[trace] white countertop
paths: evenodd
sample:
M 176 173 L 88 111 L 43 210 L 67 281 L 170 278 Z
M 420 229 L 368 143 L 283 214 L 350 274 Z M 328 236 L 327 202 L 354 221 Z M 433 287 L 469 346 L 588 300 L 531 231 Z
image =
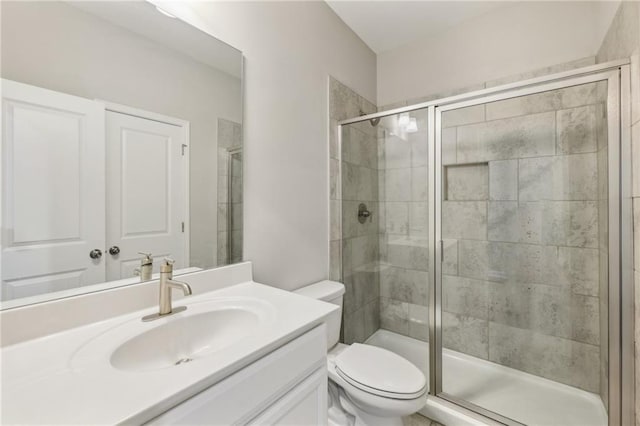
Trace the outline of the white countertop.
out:
M 116 369 L 109 364 L 108 358 L 84 359 L 82 363 L 73 362 L 74 356 L 86 349 L 88 343 L 132 320 L 140 328 L 139 318 L 157 311 L 157 307 L 147 309 L 5 347 L 1 352 L 2 379 L 1 412 L 0 419 L 2 424 L 91 424 L 144 423 L 210 386 L 323 322 L 328 314 L 339 307 L 253 282 L 239 284 L 175 301 L 173 307 L 226 297 L 247 297 L 269 302 L 276 309 L 269 325 L 224 349 L 180 366 L 151 371 L 125 371 Z M 153 328 L 155 321 L 147 324 Z

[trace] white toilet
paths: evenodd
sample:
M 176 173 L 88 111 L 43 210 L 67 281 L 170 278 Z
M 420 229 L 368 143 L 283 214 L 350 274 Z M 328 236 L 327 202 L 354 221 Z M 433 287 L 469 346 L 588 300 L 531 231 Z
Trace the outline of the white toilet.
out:
M 340 309 L 327 320 L 329 395 L 329 425 L 342 426 L 348 425 L 363 426 L 402 426 L 402 417 L 412 414 L 423 408 L 426 402 L 427 385 L 425 376 L 417 367 L 404 358 L 390 351 L 370 345 L 356 343 L 349 345 L 338 343 L 342 316 L 342 305 L 345 289 L 343 284 L 332 281 L 323 281 L 298 289 L 296 293 L 338 305 Z

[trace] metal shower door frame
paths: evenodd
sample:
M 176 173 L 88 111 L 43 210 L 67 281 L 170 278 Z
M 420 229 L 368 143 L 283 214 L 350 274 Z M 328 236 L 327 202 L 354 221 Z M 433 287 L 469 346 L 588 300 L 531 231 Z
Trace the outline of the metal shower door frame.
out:
M 430 396 L 450 402 L 503 424 L 516 425 L 521 423 L 447 393 L 443 392 L 442 357 L 442 278 L 443 242 L 441 225 L 443 180 L 442 171 L 442 114 L 448 111 L 585 84 L 607 81 L 608 165 L 609 275 L 608 291 L 609 357 L 609 425 L 633 424 L 633 379 L 633 287 L 631 238 L 621 239 L 621 235 L 632 235 L 631 189 L 630 138 L 624 129 L 629 127 L 630 121 L 628 95 L 629 66 L 617 64 L 588 72 L 579 69 L 572 75 L 550 76 L 545 80 L 538 79 L 523 82 L 498 93 L 476 96 L 472 92 L 467 99 L 456 99 L 450 102 L 442 101 L 430 108 L 434 115 L 432 119 L 434 126 L 429 129 L 430 145 L 429 170 L 429 221 L 433 236 L 430 257 L 430 276 L 433 284 L 430 289 L 429 321 L 430 333 Z

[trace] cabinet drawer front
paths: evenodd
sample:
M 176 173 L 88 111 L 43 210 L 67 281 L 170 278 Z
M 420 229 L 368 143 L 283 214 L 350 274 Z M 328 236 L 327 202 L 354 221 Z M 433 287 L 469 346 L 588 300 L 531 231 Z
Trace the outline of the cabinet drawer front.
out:
M 153 419 L 148 424 L 156 425 L 175 424 L 198 424 L 221 425 L 244 424 L 275 402 L 318 368 L 326 368 L 326 326 L 322 324 L 223 380 Z
M 314 426 L 327 424 L 327 369 L 323 366 L 285 395 L 248 424 L 254 426 L 269 426 L 273 425 L 286 426 Z

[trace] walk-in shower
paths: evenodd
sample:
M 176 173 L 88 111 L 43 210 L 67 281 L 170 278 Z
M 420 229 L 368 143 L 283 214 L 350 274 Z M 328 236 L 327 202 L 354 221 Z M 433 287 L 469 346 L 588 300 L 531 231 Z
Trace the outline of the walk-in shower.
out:
M 629 402 L 622 400 L 633 390 L 632 339 L 623 325 L 632 318 L 628 299 L 631 226 L 628 200 L 630 164 L 628 135 L 623 130 L 628 111 L 624 87 L 629 81 L 627 64 L 620 62 L 575 70 L 347 120 L 340 122 L 341 277 L 346 285 L 344 335 L 345 342 L 365 341 L 399 353 L 420 367 L 429 378 L 431 402 L 453 403 L 471 415 L 481 415 L 506 424 L 619 425 Z M 358 220 L 362 205 L 367 205 L 367 221 Z M 423 413 L 435 418 L 440 415 L 427 406 Z M 373 127 L 371 119 L 381 120 Z

